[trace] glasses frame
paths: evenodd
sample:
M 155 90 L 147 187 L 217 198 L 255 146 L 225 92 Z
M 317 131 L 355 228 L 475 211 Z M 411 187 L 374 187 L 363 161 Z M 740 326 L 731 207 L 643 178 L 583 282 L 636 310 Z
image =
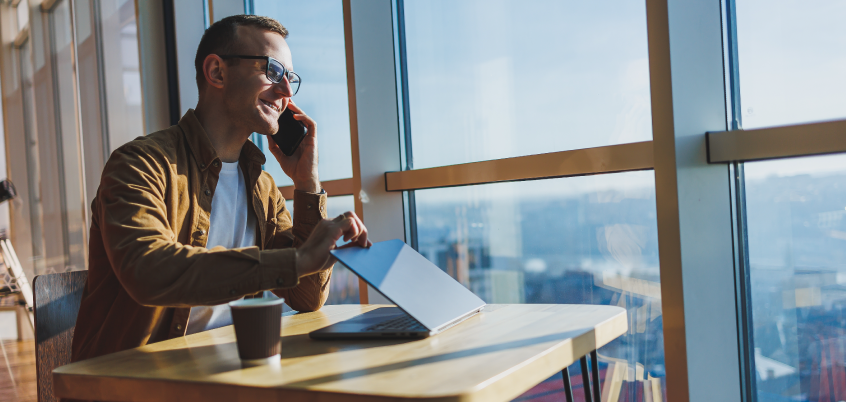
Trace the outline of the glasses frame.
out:
M 231 59 L 236 58 L 241 59 L 264 60 L 266 61 L 265 74 L 266 78 L 272 83 L 281 83 L 281 81 L 277 82 L 273 80 L 269 74 L 269 68 L 272 60 L 282 67 L 283 73 L 283 77 L 288 80 L 289 85 L 292 89 L 292 96 L 296 95 L 302 83 L 301 77 L 296 73 L 287 69 L 281 62 L 274 58 L 269 56 L 232 55 L 217 55 L 223 59 Z M 295 89 L 291 84 L 292 80 L 290 76 L 295 76 L 299 83 Z

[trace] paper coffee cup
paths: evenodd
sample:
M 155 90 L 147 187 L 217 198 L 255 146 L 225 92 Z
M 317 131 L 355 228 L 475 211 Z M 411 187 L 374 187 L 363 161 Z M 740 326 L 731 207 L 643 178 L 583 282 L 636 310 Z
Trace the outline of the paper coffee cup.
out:
M 285 299 L 256 298 L 233 301 L 229 303 L 236 336 L 236 340 L 239 356 L 243 363 L 247 365 L 255 365 L 268 364 L 279 359 L 281 344 L 281 327 L 282 305 Z

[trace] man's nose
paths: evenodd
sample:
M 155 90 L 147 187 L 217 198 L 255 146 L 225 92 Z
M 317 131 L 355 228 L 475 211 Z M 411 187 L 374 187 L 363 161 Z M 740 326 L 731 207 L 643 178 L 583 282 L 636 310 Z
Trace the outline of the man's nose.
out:
M 273 84 L 273 88 L 275 93 L 279 94 L 285 97 L 293 97 L 293 91 L 291 86 L 287 79 L 288 78 L 283 78 L 282 82 Z

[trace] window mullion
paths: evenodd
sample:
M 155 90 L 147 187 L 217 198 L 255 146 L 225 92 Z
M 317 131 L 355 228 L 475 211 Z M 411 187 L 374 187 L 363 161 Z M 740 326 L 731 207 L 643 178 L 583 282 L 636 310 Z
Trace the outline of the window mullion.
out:
M 720 3 L 711 1 L 647 0 L 647 15 L 656 195 L 665 353 L 667 372 L 667 401 L 741 401 L 741 397 L 732 231 L 731 198 L 727 165 L 708 165 L 705 132 L 726 130 L 726 107 Z

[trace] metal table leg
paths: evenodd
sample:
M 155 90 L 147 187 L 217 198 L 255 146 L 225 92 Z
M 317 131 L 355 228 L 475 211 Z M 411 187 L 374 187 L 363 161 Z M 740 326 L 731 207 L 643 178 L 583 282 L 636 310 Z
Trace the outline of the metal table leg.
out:
M 585 397 L 585 402 L 592 402 L 591 388 L 591 384 L 587 359 L 587 354 L 580 359 L 581 373 L 582 373 L 583 389 Z
M 564 386 L 564 390 L 567 402 L 574 402 L 573 397 L 572 388 L 569 371 L 569 367 L 565 367 L 562 371 Z
M 595 402 L 601 402 L 601 388 L 598 363 L 598 358 L 596 350 L 595 350 L 590 353 L 591 357 L 592 370 L 593 384 L 593 394 Z
M 599 374 L 598 357 L 596 350 L 589 353 L 591 362 L 589 370 L 588 366 L 588 355 L 583 356 L 580 361 L 583 385 L 583 389 L 585 397 L 585 402 L 601 402 L 601 383 Z M 573 402 L 572 389 L 569 377 L 569 370 L 565 367 L 562 373 L 564 375 L 565 395 L 568 402 Z

